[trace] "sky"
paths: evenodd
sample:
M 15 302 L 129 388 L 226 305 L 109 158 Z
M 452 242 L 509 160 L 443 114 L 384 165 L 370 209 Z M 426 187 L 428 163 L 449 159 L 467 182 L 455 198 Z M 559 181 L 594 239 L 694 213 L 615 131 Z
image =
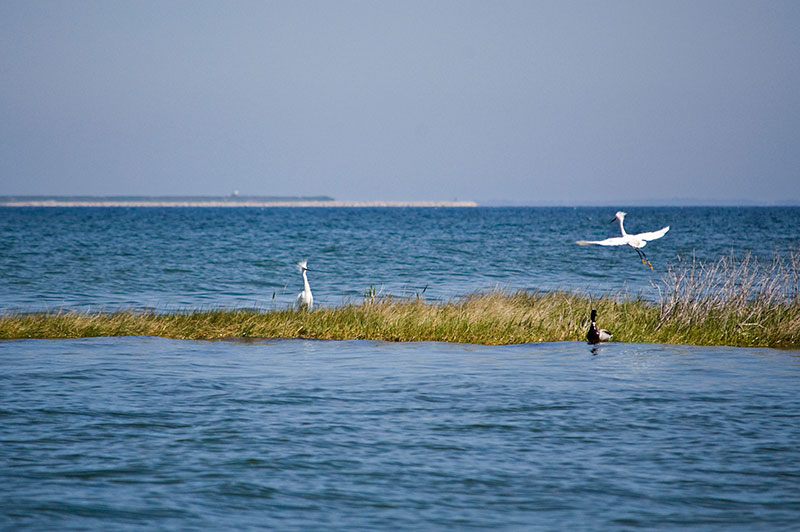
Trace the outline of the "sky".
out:
M 0 195 L 185 195 L 330 196 L 338 200 L 470 200 L 491 204 L 609 205 L 705 203 L 800 203 L 800 2 L 772 0 L 488 1 L 447 0 L 359 1 L 3 0 L 0 4 Z

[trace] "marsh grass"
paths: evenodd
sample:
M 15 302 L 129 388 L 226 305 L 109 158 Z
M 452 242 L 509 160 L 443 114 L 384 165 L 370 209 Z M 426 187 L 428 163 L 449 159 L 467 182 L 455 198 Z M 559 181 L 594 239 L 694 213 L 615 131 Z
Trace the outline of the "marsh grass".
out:
M 563 292 L 496 291 L 474 294 L 445 303 L 428 303 L 418 294 L 413 298 L 395 298 L 368 291 L 362 302 L 308 312 L 295 309 L 264 311 L 249 309 L 190 311 L 163 314 L 151 311 L 18 313 L 0 316 L 0 339 L 143 335 L 185 339 L 264 338 L 362 339 L 396 341 L 439 341 L 484 344 L 506 344 L 584 340 L 591 309 L 597 309 L 599 326 L 612 330 L 614 341 L 709 345 L 762 346 L 800 348 L 800 297 L 798 293 L 800 255 L 794 253 L 787 258 L 776 257 L 771 264 L 760 264 L 748 255 L 742 259 L 724 258 L 710 265 L 695 261 L 681 261 L 654 284 L 660 295 L 658 302 L 621 294 L 602 296 Z
M 677 267 L 670 268 L 661 281 L 658 320 L 655 328 L 656 340 L 665 343 L 675 343 L 685 338 L 690 340 L 682 343 L 798 347 L 800 340 L 800 253 L 795 252 L 785 256 L 775 255 L 770 263 L 756 262 L 749 253 L 740 259 L 734 256 L 724 257 L 713 263 L 708 264 L 694 260 L 679 263 Z

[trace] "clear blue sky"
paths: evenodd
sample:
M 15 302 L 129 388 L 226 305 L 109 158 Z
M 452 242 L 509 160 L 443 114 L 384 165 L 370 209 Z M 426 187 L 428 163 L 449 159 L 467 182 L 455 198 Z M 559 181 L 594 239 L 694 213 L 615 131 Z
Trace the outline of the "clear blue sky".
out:
M 237 189 L 244 195 L 329 195 L 342 200 L 470 200 L 563 204 L 604 203 L 614 205 L 674 199 L 800 203 L 800 2 L 792 1 L 407 1 L 82 1 L 3 0 L 0 4 L 0 195 L 226 195 Z

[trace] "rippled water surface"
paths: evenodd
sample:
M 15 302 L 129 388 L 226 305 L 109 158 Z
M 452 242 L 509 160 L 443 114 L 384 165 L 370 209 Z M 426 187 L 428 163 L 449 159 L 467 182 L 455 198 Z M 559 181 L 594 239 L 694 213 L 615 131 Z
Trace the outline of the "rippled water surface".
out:
M 646 297 L 658 297 L 654 288 L 667 268 L 676 265 L 679 258 L 713 261 L 722 256 L 752 254 L 770 260 L 774 254 L 800 250 L 800 208 L 629 208 L 625 226 L 629 232 L 649 231 L 669 225 L 668 235 L 644 248 L 656 271 L 643 267 L 632 248 L 579 247 L 574 242 L 580 239 L 601 239 L 620 234 L 617 225 L 610 223 L 614 208 L 375 208 L 0 208 L 0 308 L 22 310 L 150 307 L 160 311 L 205 307 L 243 307 L 272 308 L 290 305 L 304 285 L 294 265 L 300 260 L 309 259 L 311 285 L 318 305 L 335 306 L 345 301 L 358 301 L 370 287 L 377 293 L 444 300 L 492 288 L 642 293 Z
M 146 338 L 83 339 L 0 341 L 0 530 L 569 530 L 798 530 L 800 509 L 800 351 L 607 344 L 593 352 L 581 342 L 497 347 L 419 343 L 274 341 L 270 342 L 196 342 Z M 439 301 L 491 288 L 625 292 L 654 298 L 661 275 L 680 260 L 709 260 L 751 252 L 758 260 L 800 250 L 800 208 L 630 208 L 626 228 L 632 232 L 672 227 L 665 237 L 645 248 L 656 270 L 643 267 L 633 250 L 576 246 L 574 241 L 616 235 L 612 209 L 324 209 L 0 208 L 0 311 L 142 308 L 164 311 L 216 307 L 286 308 L 303 286 L 294 264 L 305 257 L 311 266 L 310 281 L 319 307 L 360 301 L 365 291 Z
M 800 353 L 770 350 L 617 344 L 603 345 L 594 352 L 581 342 L 493 347 L 432 343 L 320 342 L 316 341 L 198 342 L 146 338 L 0 342 L 0 527 L 9 530 L 224 529 L 339 530 L 630 530 L 634 529 L 709 530 L 797 530 L 800 508 Z

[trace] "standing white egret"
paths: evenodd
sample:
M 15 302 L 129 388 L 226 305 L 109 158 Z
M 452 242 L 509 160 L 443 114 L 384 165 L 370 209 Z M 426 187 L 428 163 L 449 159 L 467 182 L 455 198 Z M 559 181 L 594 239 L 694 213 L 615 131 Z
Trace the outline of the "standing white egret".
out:
M 606 246 L 613 246 L 628 245 L 637 251 L 643 264 L 648 265 L 652 271 L 653 268 L 642 249 L 648 242 L 663 237 L 671 227 L 667 226 L 657 231 L 634 234 L 628 234 L 625 230 L 623 223 L 624 217 L 628 214 L 619 210 L 610 222 L 618 221 L 622 235 L 621 237 L 614 237 L 598 241 L 590 241 L 580 240 L 575 243 L 583 246 L 592 244 Z
M 297 297 L 297 303 L 298 307 L 307 309 L 309 312 L 312 308 L 313 304 L 313 297 L 306 273 L 309 270 L 307 266 L 307 260 L 303 260 L 297 264 L 298 269 L 301 271 L 304 283 L 304 289 Z
M 602 329 L 598 329 L 596 325 L 596 310 L 592 309 L 591 312 L 591 323 L 586 336 L 588 344 L 596 344 L 609 341 L 613 335 L 608 330 Z

